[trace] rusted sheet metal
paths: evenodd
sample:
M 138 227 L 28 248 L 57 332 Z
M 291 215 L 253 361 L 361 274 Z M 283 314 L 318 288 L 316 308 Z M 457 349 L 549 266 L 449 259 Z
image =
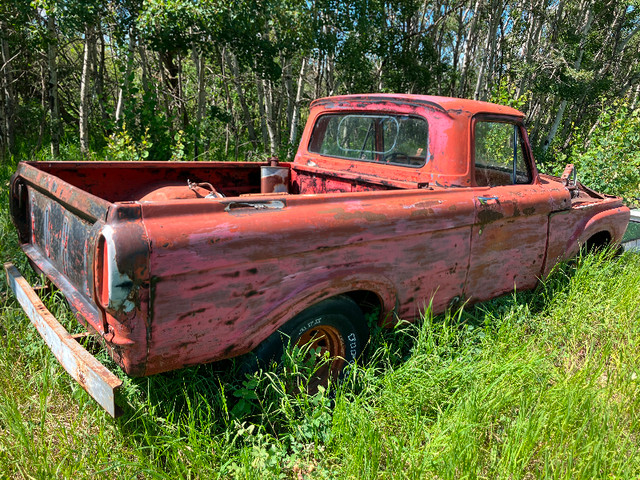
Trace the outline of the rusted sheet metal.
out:
M 65 369 L 111 416 L 115 417 L 120 413 L 115 402 L 115 394 L 123 382 L 105 367 L 76 341 L 46 308 L 29 284 L 11 263 L 4 264 L 8 283 L 14 292 L 20 304 L 54 355 Z
M 246 353 L 297 314 L 328 297 L 356 291 L 369 292 L 380 300 L 383 319 L 395 311 L 401 318 L 412 319 L 431 301 L 434 313 L 442 312 L 454 300 L 474 302 L 517 289 L 531 288 L 557 262 L 602 229 L 618 242 L 629 216 L 619 199 L 604 197 L 579 185 L 571 193 L 559 178 L 537 174 L 519 111 L 481 102 L 420 96 L 358 95 L 315 101 L 294 164 L 278 163 L 289 175 L 289 193 L 261 193 L 261 170 L 265 163 L 44 163 L 42 177 L 54 177 L 110 202 L 106 218 L 90 227 L 67 216 L 63 207 L 50 207 L 49 217 L 68 228 L 70 235 L 89 239 L 84 249 L 86 262 L 64 253 L 65 228 L 45 230 L 49 223 L 40 212 L 24 225 L 23 248 L 54 282 L 78 284 L 64 292 L 77 313 L 96 310 L 97 327 L 112 355 L 129 375 L 147 375 Z M 423 165 L 372 162 L 323 155 L 308 147 L 314 122 L 322 115 L 341 111 L 426 118 L 428 125 L 428 146 Z M 473 129 L 477 118 L 510 122 L 518 126 L 531 172 L 531 183 L 496 187 L 477 186 Z M 25 183 L 38 192 L 13 194 L 17 204 L 30 202 L 45 213 L 50 198 L 38 182 Z M 211 184 L 224 198 L 183 192 L 193 184 Z
M 101 334 L 105 333 L 100 320 L 100 312 L 94 303 L 87 297 L 61 272 L 40 252 L 40 250 L 32 245 L 23 245 L 23 250 L 39 269 L 64 295 L 72 309 L 78 320 L 82 325 L 92 329 Z
M 152 274 L 153 306 L 147 373 L 183 366 L 185 361 L 198 363 L 210 358 L 224 358 L 248 351 L 289 318 L 324 298 L 353 290 L 374 291 L 382 299 L 385 313 L 399 306 L 398 314 L 406 318 L 412 318 L 437 291 L 434 308 L 444 309 L 454 296 L 462 295 L 469 258 L 470 234 L 475 215 L 473 200 L 459 191 L 400 191 L 355 193 L 348 199 L 339 194 L 308 196 L 288 196 L 283 209 L 249 209 L 242 215 L 227 214 L 216 202 L 196 207 L 195 202 L 143 206 L 143 215 L 151 244 L 150 270 Z M 188 218 L 188 225 L 171 221 L 177 218 Z
M 104 219 L 110 204 L 109 202 L 83 190 L 57 177 L 46 174 L 44 170 L 33 166 L 27 163 L 20 162 L 14 178 L 26 182 L 56 201 L 77 214 L 87 218 L 92 221 Z
M 548 245 L 544 271 L 544 275 L 548 274 L 556 263 L 571 258 L 577 254 L 581 247 L 594 234 L 604 231 L 611 234 L 611 242 L 615 244 L 620 243 L 629 220 L 629 209 L 621 205 L 621 200 L 617 198 L 609 198 L 604 200 L 583 205 L 567 210 L 552 213 L 549 218 L 548 239 Z
M 389 181 L 412 182 L 416 185 L 447 186 L 471 186 L 470 149 L 470 121 L 477 114 L 496 114 L 522 125 L 523 114 L 513 108 L 477 101 L 434 96 L 381 94 L 338 96 L 320 99 L 312 102 L 309 119 L 306 125 L 295 161 L 295 165 L 308 165 L 336 171 L 336 173 L 352 170 L 362 175 L 377 177 Z M 332 112 L 345 110 L 351 112 L 369 112 L 390 113 L 428 118 L 429 128 L 429 141 L 427 161 L 423 168 L 409 169 L 401 166 L 387 165 L 354 161 L 345 167 L 345 160 L 310 154 L 307 148 L 315 122 L 319 116 Z
M 218 191 L 227 197 L 260 192 L 260 167 L 267 163 L 249 162 L 34 162 L 24 164 L 45 172 L 47 177 L 52 177 L 75 186 L 81 186 L 82 190 L 98 198 L 111 202 L 137 201 L 145 195 L 162 187 L 171 186 L 187 186 L 189 181 L 196 183 L 207 182 L 215 186 Z M 281 167 L 289 163 L 280 162 Z
M 277 160 L 271 161 L 269 166 L 261 166 L 261 193 L 284 193 L 289 191 L 290 173 L 290 168 L 287 166 L 279 166 Z

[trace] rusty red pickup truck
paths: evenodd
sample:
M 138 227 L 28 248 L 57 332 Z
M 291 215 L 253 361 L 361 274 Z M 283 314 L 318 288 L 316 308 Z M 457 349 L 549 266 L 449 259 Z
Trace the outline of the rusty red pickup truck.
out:
M 521 113 L 509 107 L 482 102 L 442 97 L 380 94 L 339 96 L 314 100 L 295 160 L 291 163 L 215 162 L 21 162 L 11 182 L 11 211 L 22 248 L 33 265 L 62 291 L 81 324 L 100 341 L 129 376 L 144 376 L 255 352 L 258 357 L 276 357 L 287 340 L 295 344 L 309 343 L 336 358 L 325 375 L 334 375 L 360 355 L 368 338 L 366 314 L 377 313 L 381 324 L 394 318 L 415 319 L 429 302 L 437 314 L 453 304 L 483 301 L 517 289 L 531 289 L 559 261 L 572 257 L 582 248 L 620 242 L 630 216 L 620 198 L 597 193 L 578 183 L 571 165 L 560 179 L 537 172 Z M 17 270 L 7 264 L 9 282 L 61 363 L 113 415 L 113 393 L 121 382 L 86 352 L 49 314 Z

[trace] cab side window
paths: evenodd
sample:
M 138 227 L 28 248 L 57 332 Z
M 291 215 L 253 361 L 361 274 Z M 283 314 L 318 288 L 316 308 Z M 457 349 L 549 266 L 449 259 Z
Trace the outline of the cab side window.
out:
M 495 186 L 530 183 L 532 179 L 531 172 L 525 158 L 519 127 L 515 124 L 489 121 L 480 121 L 475 123 L 475 181 L 478 186 Z

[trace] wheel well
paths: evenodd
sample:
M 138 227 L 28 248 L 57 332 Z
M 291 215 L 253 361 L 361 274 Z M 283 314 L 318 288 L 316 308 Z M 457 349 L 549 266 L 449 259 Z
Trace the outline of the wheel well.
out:
M 368 321 L 371 319 L 371 315 L 375 315 L 373 320 L 377 322 L 379 321 L 382 314 L 383 306 L 382 301 L 376 293 L 365 290 L 359 290 L 348 292 L 342 294 L 352 299 L 360 308 Z
M 610 244 L 612 238 L 610 233 L 607 231 L 602 231 L 593 235 L 584 243 L 583 248 L 583 252 L 589 253 L 597 251 L 605 247 Z

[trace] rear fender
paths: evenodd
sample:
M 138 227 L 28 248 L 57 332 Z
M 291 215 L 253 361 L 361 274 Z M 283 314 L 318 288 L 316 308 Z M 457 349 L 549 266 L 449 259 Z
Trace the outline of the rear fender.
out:
M 282 304 L 271 312 L 270 316 L 271 320 L 267 325 L 263 325 L 252 334 L 252 344 L 236 354 L 241 354 L 251 350 L 294 317 L 310 307 L 326 299 L 356 291 L 368 291 L 376 295 L 380 302 L 381 306 L 379 321 L 387 323 L 390 316 L 397 307 L 397 295 L 395 286 L 387 277 L 358 272 L 358 273 L 351 272 L 340 277 L 334 277 L 328 280 L 319 281 L 296 295 L 295 299 Z

